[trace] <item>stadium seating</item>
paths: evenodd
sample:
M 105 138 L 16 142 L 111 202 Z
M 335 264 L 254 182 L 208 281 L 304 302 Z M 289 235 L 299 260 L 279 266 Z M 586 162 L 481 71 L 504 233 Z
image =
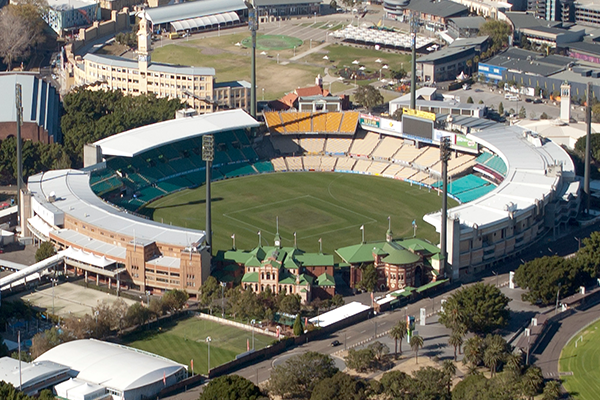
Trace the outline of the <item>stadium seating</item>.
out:
M 352 133 L 356 132 L 359 116 L 359 112 L 345 112 L 340 126 L 340 132 L 352 134 Z
M 349 150 L 352 144 L 352 138 L 348 138 L 328 137 L 326 143 L 325 152 L 329 154 L 340 155 L 345 155 Z
M 389 164 L 387 168 L 383 171 L 382 175 L 389 177 L 395 177 L 395 176 L 403 167 L 397 164 Z
M 413 162 L 417 157 L 421 155 L 424 149 L 419 149 L 415 146 L 409 145 L 403 145 L 399 150 L 393 157 L 394 160 L 400 161 L 409 164 Z
M 401 179 L 407 179 L 416 173 L 414 169 L 405 167 L 406 168 L 403 168 L 396 173 L 395 177 Z
M 291 137 L 285 136 L 278 137 L 276 136 L 271 136 L 271 142 L 275 150 L 282 154 L 292 154 L 300 152 L 300 147 L 293 141 Z
M 343 113 L 335 112 L 329 112 L 328 114 L 327 112 L 326 129 L 324 129 L 328 132 L 339 132 L 340 130 L 340 125 L 342 121 Z M 351 132 L 354 133 L 355 129 Z
M 365 173 L 367 172 L 369 168 L 372 163 L 372 161 L 370 160 L 358 159 L 353 168 L 353 170 L 358 172 Z
M 438 147 L 425 147 L 422 152 L 412 163 L 424 168 L 428 168 L 440 159 L 440 151 Z
M 299 127 L 298 114 L 296 113 L 289 113 L 283 112 L 280 114 L 284 124 L 284 128 L 286 133 L 298 133 L 300 132 Z
M 362 139 L 357 136 L 354 141 L 349 152 L 351 154 L 363 156 L 369 156 L 375 148 L 379 141 L 379 135 L 375 133 L 370 132 L 366 132 L 365 136 Z
M 253 164 L 253 166 L 256 170 L 259 173 L 263 173 L 274 172 L 275 170 L 273 164 L 269 161 L 261 161 Z
M 326 156 L 321 158 L 321 170 L 324 171 L 328 171 L 326 172 L 332 171 L 335 169 L 336 161 L 339 159 L 335 157 L 328 157 Z
M 312 132 L 312 121 L 311 114 L 307 112 L 300 112 L 302 113 L 298 113 L 298 128 L 300 132 Z
M 371 165 L 369 167 L 367 171 L 368 173 L 373 174 L 379 175 L 383 173 L 387 168 L 389 165 L 389 163 L 383 162 L 373 161 Z
M 325 138 L 313 137 L 306 137 L 300 139 L 300 148 L 304 149 L 305 153 L 312 154 L 318 154 L 322 153 L 324 148 L 325 142 Z
M 321 133 L 326 132 L 327 126 L 327 113 L 315 113 L 317 114 L 313 114 L 313 118 L 312 125 L 313 132 Z
M 286 157 L 286 162 L 290 171 L 300 171 L 304 170 L 304 167 L 302 163 L 302 158 L 300 157 Z
M 321 157 L 319 156 L 304 156 L 306 157 L 302 157 L 302 162 L 305 170 L 311 171 L 315 171 L 320 170 L 321 161 Z
M 389 159 L 402 147 L 403 140 L 398 138 L 389 136 L 385 136 L 380 142 L 379 144 L 373 152 L 372 155 L 374 158 Z
M 272 159 L 271 162 L 275 171 L 287 171 L 288 169 L 285 159 L 286 158 L 281 157 L 277 157 L 279 158 Z
M 354 165 L 356 162 L 356 160 L 351 158 L 338 158 L 335 169 L 337 171 L 350 171 L 353 169 Z
M 264 114 L 266 123 L 268 127 L 276 132 L 283 134 L 285 131 L 281 117 L 279 112 L 265 112 Z

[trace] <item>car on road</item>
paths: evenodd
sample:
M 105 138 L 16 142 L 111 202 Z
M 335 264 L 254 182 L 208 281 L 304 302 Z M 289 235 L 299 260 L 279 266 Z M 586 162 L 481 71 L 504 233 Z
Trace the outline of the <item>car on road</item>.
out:
M 540 104 L 544 102 L 540 99 L 536 99 L 534 100 L 533 101 L 534 104 Z
M 335 341 L 331 342 L 331 347 L 336 347 L 342 344 L 337 340 L 333 340 Z

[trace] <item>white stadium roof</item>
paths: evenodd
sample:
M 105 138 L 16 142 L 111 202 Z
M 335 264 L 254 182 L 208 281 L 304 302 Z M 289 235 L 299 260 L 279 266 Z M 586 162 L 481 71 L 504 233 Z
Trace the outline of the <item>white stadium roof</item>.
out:
M 196 116 L 166 121 L 145 126 L 114 135 L 96 142 L 94 144 L 101 147 L 103 155 L 133 157 L 144 152 L 164 145 L 207 134 L 212 134 L 230 130 L 256 127 L 260 125 L 250 115 L 240 109 L 235 109 Z
M 28 177 L 28 189 L 33 195 L 35 200 L 45 208 L 52 209 L 54 213 L 61 213 L 72 216 L 77 219 L 106 230 L 111 231 L 135 238 L 137 244 L 141 244 L 153 242 L 167 243 L 186 247 L 193 243 L 203 244 L 206 232 L 167 225 L 138 217 L 105 202 L 94 193 L 89 184 L 89 172 L 75 170 L 54 170 Z M 53 192 L 57 200 L 51 203 L 47 200 Z
M 562 165 L 562 177 L 575 177 L 575 167 L 567 152 L 554 142 L 541 138 L 537 141 L 535 136 L 525 136 L 526 129 L 516 126 L 502 126 L 467 135 L 467 137 L 490 149 L 501 157 L 507 166 L 507 171 L 505 179 L 495 190 L 480 198 L 448 210 L 448 215 L 458 217 L 463 229 L 482 228 L 500 223 L 506 220 L 512 211 L 516 219 L 526 210 L 536 205 L 536 201 L 546 201 L 553 192 L 560 196 L 573 189 L 572 185 L 565 184 L 561 185 L 560 173 L 551 172 L 555 165 Z M 440 229 L 441 211 L 423 216 L 425 221 Z
M 168 377 L 187 367 L 168 359 L 135 349 L 124 346 L 90 339 L 71 341 L 57 346 L 38 357 L 34 362 L 49 361 L 67 366 L 74 372 L 78 372 L 77 379 L 96 385 L 118 390 L 125 391 L 143 387 L 163 380 L 163 377 Z

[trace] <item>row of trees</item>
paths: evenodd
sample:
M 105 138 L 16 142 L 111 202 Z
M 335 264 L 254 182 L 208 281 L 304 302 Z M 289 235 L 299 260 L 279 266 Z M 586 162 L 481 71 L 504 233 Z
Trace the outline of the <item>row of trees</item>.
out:
M 14 62 L 26 61 L 30 54 L 31 50 L 45 41 L 44 32 L 45 23 L 42 18 L 48 6 L 45 0 L 18 0 L 3 7 L 0 11 L 0 47 L 0 55 L 10 71 Z
M 515 271 L 515 283 L 528 291 L 522 295 L 522 299 L 533 304 L 549 305 L 554 303 L 558 297 L 565 297 L 576 293 L 581 286 L 588 286 L 594 283 L 599 275 L 600 263 L 600 232 L 593 232 L 589 238 L 582 239 L 584 246 L 579 250 L 576 256 L 567 259 L 557 256 L 545 256 L 523 264 Z
M 33 399 L 42 400 L 55 400 L 55 396 L 53 394 L 51 390 L 42 390 L 38 397 L 31 397 L 26 395 L 22 392 L 15 388 L 12 384 L 0 381 L 0 399 L 5 400 L 35 400 Z

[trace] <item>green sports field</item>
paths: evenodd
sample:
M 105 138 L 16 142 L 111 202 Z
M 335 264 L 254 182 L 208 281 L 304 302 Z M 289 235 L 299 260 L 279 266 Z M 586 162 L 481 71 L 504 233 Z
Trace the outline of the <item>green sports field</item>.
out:
M 559 372 L 572 372 L 572 375 L 562 376 L 563 384 L 566 389 L 574 398 L 584 400 L 595 400 L 599 398 L 600 394 L 600 320 L 587 327 L 572 338 L 562 351 L 559 363 Z M 577 341 L 577 347 L 574 346 Z
M 190 360 L 194 360 L 194 372 L 207 374 L 208 366 L 208 346 L 205 339 L 210 336 L 212 340 L 210 346 L 211 368 L 232 360 L 239 354 L 247 351 L 247 339 L 252 346 L 252 332 L 194 317 L 161 327 L 159 331 L 155 328 L 125 337 L 125 345 L 160 355 L 190 367 Z M 274 340 L 271 336 L 255 334 L 255 349 L 262 349 Z
M 257 232 L 262 231 L 262 245 L 272 245 L 276 229 L 276 217 L 279 217 L 279 228 L 283 246 L 293 245 L 293 232 L 297 232 L 298 247 L 304 250 L 314 252 L 319 250 L 318 239 L 323 238 L 323 252 L 333 254 L 334 249 L 359 243 L 361 239 L 360 225 L 365 225 L 366 241 L 384 240 L 388 224 L 388 216 L 392 217 L 392 228 L 396 238 L 413 237 L 412 221 L 416 220 L 418 227 L 417 236 L 438 243 L 439 237 L 434 228 L 422 220 L 423 215 L 441 208 L 441 198 L 435 193 L 394 179 L 352 174 L 304 172 L 300 173 L 276 173 L 251 176 L 216 182 L 212 186 L 213 237 L 216 250 L 230 249 L 232 245 L 232 234 L 236 234 L 236 248 L 241 249 L 252 249 L 258 244 Z M 185 190 L 155 201 L 141 211 L 155 220 L 185 227 L 205 229 L 205 186 L 192 190 Z M 450 200 L 450 205 L 456 205 L 454 201 Z

